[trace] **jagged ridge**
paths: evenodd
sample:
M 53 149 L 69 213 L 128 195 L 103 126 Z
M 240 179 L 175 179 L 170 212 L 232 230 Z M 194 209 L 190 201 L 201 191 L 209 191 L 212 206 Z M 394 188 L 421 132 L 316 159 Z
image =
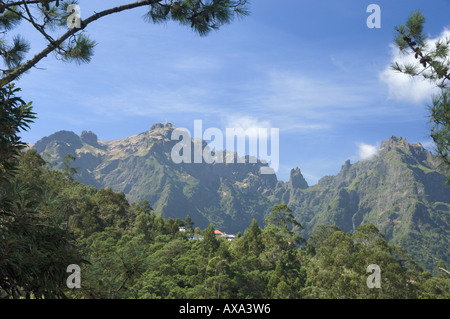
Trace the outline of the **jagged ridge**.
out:
M 303 177 L 299 168 L 292 169 L 289 182 L 278 181 L 275 175 L 260 175 L 259 169 L 264 163 L 226 164 L 176 164 L 171 161 L 171 150 L 177 141 L 171 141 L 171 133 L 176 127 L 169 123 L 160 123 L 152 126 L 149 131 L 121 139 L 101 142 L 93 132 L 85 131 L 79 136 L 72 132 L 61 131 L 40 140 L 34 146 L 40 154 L 46 154 L 59 165 L 65 154 L 76 154 L 75 166 L 79 167 L 79 181 L 97 187 L 110 187 L 116 191 L 123 191 L 130 201 L 148 200 L 158 215 L 183 218 L 189 214 L 198 227 L 206 227 L 210 222 L 216 227 L 228 232 L 244 231 L 254 217 L 260 225 L 275 204 L 286 203 L 305 227 L 303 236 L 320 224 L 335 224 L 347 233 L 363 223 L 372 222 L 384 233 L 389 241 L 403 246 L 426 266 L 430 268 L 440 259 L 450 262 L 447 252 L 450 224 L 450 189 L 444 186 L 445 178 L 437 168 L 438 160 L 419 144 L 409 144 L 406 139 L 393 136 L 382 143 L 378 154 L 370 159 L 351 164 L 348 160 L 336 176 L 327 176 L 321 179 L 317 185 L 309 186 Z

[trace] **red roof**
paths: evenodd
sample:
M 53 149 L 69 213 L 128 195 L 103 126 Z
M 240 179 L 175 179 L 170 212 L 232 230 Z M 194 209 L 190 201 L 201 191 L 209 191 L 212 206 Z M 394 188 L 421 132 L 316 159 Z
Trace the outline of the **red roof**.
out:
M 214 234 L 219 235 L 223 235 L 224 233 L 218 230 L 214 230 Z

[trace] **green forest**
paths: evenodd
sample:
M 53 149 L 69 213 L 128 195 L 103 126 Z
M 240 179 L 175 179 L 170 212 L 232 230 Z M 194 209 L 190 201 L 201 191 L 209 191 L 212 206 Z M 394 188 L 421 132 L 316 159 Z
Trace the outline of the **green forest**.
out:
M 320 226 L 305 240 L 295 233 L 302 226 L 296 222 L 287 206 L 283 204 L 275 206 L 263 226 L 253 220 L 244 233 L 231 240 L 215 236 L 213 224 L 202 230 L 197 228 L 186 212 L 186 220 L 157 217 L 148 202 L 129 203 L 124 194 L 86 186 L 73 180 L 76 170 L 71 165 L 71 158 L 67 156 L 63 170 L 54 170 L 34 149 L 19 153 L 15 160 L 13 177 L 1 182 L 0 203 L 1 223 L 0 234 L 0 298 L 131 298 L 162 299 L 237 298 L 280 299 L 297 298 L 449 298 L 450 277 L 440 270 L 433 274 L 424 270 L 399 247 L 389 245 L 375 226 L 368 224 L 362 225 L 353 233 L 345 233 L 335 226 Z M 81 266 L 81 288 L 69 289 L 66 281 L 70 274 L 66 270 L 71 263 Z M 367 267 L 372 264 L 379 265 L 381 272 L 380 288 L 369 288 Z M 442 262 L 435 266 L 446 268 Z
M 164 218 L 154 211 L 149 201 L 130 202 L 124 193 L 85 185 L 75 180 L 78 172 L 74 165 L 75 155 L 65 154 L 61 167 L 57 168 L 20 140 L 21 133 L 27 130 L 36 117 L 30 104 L 22 100 L 14 83 L 52 52 L 58 60 L 83 63 L 91 61 L 96 43 L 83 32 L 88 25 L 107 16 L 146 7 L 145 20 L 150 23 L 177 22 L 202 36 L 249 14 L 246 0 L 197 1 L 141 0 L 96 12 L 82 19 L 67 8 L 78 1 L 31 0 L 27 1 L 0 1 L 0 54 L 2 61 L 0 85 L 0 299 L 302 299 L 450 299 L 450 277 L 444 260 L 437 261 L 433 270 L 426 270 L 400 247 L 390 244 L 374 223 L 365 223 L 346 233 L 326 219 L 303 238 L 299 235 L 303 227 L 286 204 L 276 202 L 263 223 L 252 220 L 244 231 L 231 240 L 216 235 L 214 225 L 198 228 L 187 209 L 184 218 Z M 450 40 L 437 43 L 434 50 L 426 47 L 423 25 L 426 18 L 417 10 L 405 23 L 396 28 L 395 44 L 400 50 L 414 58 L 424 68 L 394 63 L 391 67 L 399 72 L 431 81 L 440 91 L 430 107 L 430 136 L 435 143 L 444 168 L 450 168 L 449 155 L 450 128 L 449 121 Z M 10 35 L 23 20 L 40 33 L 48 45 L 25 61 L 32 46 L 20 35 Z M 79 287 L 70 285 L 72 265 L 80 266 Z M 329 211 L 340 210 L 348 194 L 345 190 Z M 390 219 L 395 220 L 398 212 L 394 206 L 392 211 L 386 211 Z M 45 96 L 49 83 L 43 81 L 40 89 Z M 355 189 L 357 181 L 348 186 L 349 193 Z M 64 97 L 54 95 L 57 100 L 63 105 Z M 54 34 L 58 28 L 63 31 L 57 38 Z M 414 163 L 416 174 L 423 170 Z M 410 241 L 409 245 L 421 245 L 418 241 Z M 81 23 L 79 27 L 72 27 L 73 21 Z M 431 242 L 437 238 L 426 233 Z M 51 84 L 60 84 L 56 78 Z

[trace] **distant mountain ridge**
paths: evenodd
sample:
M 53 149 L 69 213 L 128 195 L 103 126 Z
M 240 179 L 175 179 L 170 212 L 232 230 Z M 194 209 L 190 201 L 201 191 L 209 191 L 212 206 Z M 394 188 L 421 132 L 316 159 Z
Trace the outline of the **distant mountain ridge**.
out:
M 178 141 L 171 140 L 171 133 L 176 127 L 169 123 L 154 124 L 149 131 L 125 138 L 106 142 L 100 141 L 94 133 L 85 131 L 79 136 L 72 132 L 60 131 L 38 141 L 33 147 L 48 160 L 56 163 L 60 169 L 64 155 L 71 154 L 76 156 L 75 166 L 79 168 L 77 180 L 85 184 L 97 187 L 110 187 L 114 190 L 124 192 L 130 201 L 148 200 L 158 214 L 168 217 L 178 217 L 184 219 L 188 213 L 198 226 L 205 227 L 211 222 L 216 226 L 228 231 L 244 230 L 254 216 L 261 221 L 267 212 L 268 200 L 258 193 L 258 189 L 270 189 L 276 186 L 277 180 L 275 175 L 259 175 L 260 166 L 268 166 L 260 162 L 241 164 L 174 164 L 170 157 L 172 148 Z M 240 189 L 248 189 L 247 196 L 251 194 L 255 199 L 255 203 L 249 206 L 240 194 Z M 252 210 L 236 219 L 237 213 L 245 208 Z M 258 201 L 265 202 L 262 207 Z
M 224 164 L 220 163 L 176 164 L 171 160 L 171 150 L 177 141 L 171 141 L 171 133 L 176 127 L 169 123 L 160 123 L 152 126 L 150 130 L 128 137 L 111 141 L 100 141 L 93 132 L 83 131 L 80 136 L 68 131 L 60 131 L 41 139 L 33 146 L 43 157 L 61 167 L 63 157 L 68 154 L 75 154 L 76 160 L 72 165 L 79 168 L 77 180 L 85 184 L 124 192 L 130 201 L 148 200 L 157 213 L 167 217 L 185 218 L 188 213 L 196 225 L 203 228 L 211 223 L 217 228 L 230 233 L 235 233 L 246 229 L 254 217 L 260 225 L 273 206 L 282 203 L 287 204 L 304 227 L 303 236 L 320 224 L 337 225 L 345 232 L 352 232 L 359 224 L 372 222 L 384 233 L 390 242 L 401 245 L 426 267 L 431 268 L 441 259 L 450 263 L 448 251 L 450 230 L 450 188 L 444 185 L 445 177 L 437 168 L 439 160 L 418 143 L 410 145 L 406 139 L 394 136 L 383 142 L 377 154 L 371 158 L 352 164 L 348 160 L 336 176 L 327 176 L 320 179 L 317 185 L 309 186 L 298 168 L 291 169 L 289 182 L 278 181 L 275 175 L 261 175 L 260 168 L 266 163 Z

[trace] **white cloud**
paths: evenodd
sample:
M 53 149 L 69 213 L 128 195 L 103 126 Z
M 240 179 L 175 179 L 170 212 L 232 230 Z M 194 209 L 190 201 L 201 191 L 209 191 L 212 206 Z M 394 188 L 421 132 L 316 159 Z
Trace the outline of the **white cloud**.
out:
M 402 54 L 396 45 L 390 44 L 391 52 L 391 64 L 386 67 L 379 75 L 380 81 L 387 85 L 389 97 L 391 99 L 417 104 L 422 104 L 430 100 L 431 96 L 437 92 L 437 89 L 435 85 L 429 81 L 425 80 L 421 77 L 413 77 L 401 73 L 391 69 L 391 65 L 392 63 L 397 62 L 401 65 L 404 64 L 417 64 L 417 61 L 412 54 Z M 450 38 L 450 30 L 445 29 L 437 38 L 428 39 L 427 44 L 429 48 L 435 47 L 436 40 Z
M 358 149 L 357 154 L 358 152 L 358 157 L 360 160 L 364 160 L 369 159 L 376 155 L 378 151 L 378 147 L 376 146 L 364 143 L 357 143 Z
M 226 122 L 226 127 L 229 128 L 241 128 L 245 130 L 249 129 L 254 130 L 252 129 L 263 128 L 271 128 L 271 124 L 270 121 L 264 120 L 260 120 L 254 116 L 233 114 L 227 117 Z
M 227 147 L 228 151 L 230 149 L 228 145 L 228 134 L 244 134 L 246 139 L 248 137 L 248 145 L 242 145 L 239 150 L 239 142 L 237 142 L 236 151 L 239 156 L 249 155 L 263 161 L 270 162 L 269 166 L 277 172 L 279 168 L 279 128 L 275 127 L 267 120 L 260 120 L 253 116 L 235 114 L 228 116 L 226 121 Z M 261 148 L 264 143 L 265 147 Z
M 254 116 L 234 114 L 228 116 L 225 121 L 225 128 L 236 129 L 243 129 L 243 130 L 249 138 L 258 138 L 258 128 L 267 129 L 268 137 L 270 137 L 270 128 L 274 128 L 270 122 L 266 120 L 260 120 Z

